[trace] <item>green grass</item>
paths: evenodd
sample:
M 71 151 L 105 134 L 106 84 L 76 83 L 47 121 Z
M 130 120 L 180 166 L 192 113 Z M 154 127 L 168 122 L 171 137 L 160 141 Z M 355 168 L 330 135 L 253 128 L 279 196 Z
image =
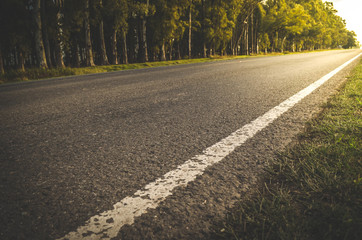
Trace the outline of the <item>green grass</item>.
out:
M 148 68 L 153 67 L 169 66 L 174 65 L 207 62 L 222 60 L 238 59 L 243 58 L 250 57 L 248 56 L 214 56 L 209 58 L 189 59 L 166 61 L 155 62 L 139 63 L 130 64 L 110 65 L 90 67 L 74 68 L 66 67 L 68 68 L 60 68 L 44 69 L 36 68 L 26 69 L 25 71 L 17 70 L 10 70 L 4 74 L 0 74 L 0 83 L 19 82 L 24 81 L 58 77 L 64 76 L 77 75 L 81 75 L 99 73 L 118 71 L 134 69 Z
M 342 90 L 325 105 L 319 117 L 307 123 L 307 131 L 301 135 L 297 144 L 279 156 L 266 170 L 267 174 L 262 180 L 258 191 L 246 200 L 241 202 L 228 216 L 222 226 L 217 228 L 216 233 L 218 239 L 283 239 L 288 240 L 339 239 L 361 239 L 362 233 L 362 167 L 361 163 L 362 151 L 362 120 L 361 116 L 362 102 L 362 60 Z

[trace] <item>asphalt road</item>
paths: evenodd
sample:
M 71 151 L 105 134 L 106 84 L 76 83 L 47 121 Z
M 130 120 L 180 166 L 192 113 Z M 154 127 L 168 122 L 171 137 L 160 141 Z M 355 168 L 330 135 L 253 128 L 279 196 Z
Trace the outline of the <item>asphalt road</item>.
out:
M 45 80 L 0 86 L 0 211 L 0 239 L 52 239 L 59 238 L 83 225 L 90 217 L 112 208 L 113 204 L 143 188 L 147 184 L 160 177 L 258 117 L 358 54 L 361 50 L 339 50 L 325 52 L 234 60 L 156 68 Z M 174 195 L 158 208 L 139 218 L 133 226 L 125 226 L 118 235 L 124 239 L 176 239 L 205 238 L 210 236 L 211 220 L 221 215 L 235 200 L 248 191 L 255 182 L 256 174 L 273 154 L 287 145 L 317 108 L 343 80 L 352 64 L 315 93 L 238 150 L 215 167 L 210 168 L 197 182 L 181 189 L 176 189 Z

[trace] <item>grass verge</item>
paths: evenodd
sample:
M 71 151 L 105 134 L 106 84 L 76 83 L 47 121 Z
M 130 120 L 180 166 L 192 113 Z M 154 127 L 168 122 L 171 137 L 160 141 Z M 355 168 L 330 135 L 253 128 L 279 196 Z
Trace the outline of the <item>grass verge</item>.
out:
M 17 82 L 40 79 L 74 75 L 79 75 L 99 73 L 118 71 L 154 67 L 167 66 L 183 64 L 199 63 L 204 62 L 208 62 L 220 60 L 227 60 L 245 58 L 250 56 L 214 56 L 209 58 L 189 59 L 156 62 L 138 63 L 130 64 L 110 65 L 90 67 L 74 68 L 66 67 L 68 68 L 60 68 L 44 69 L 36 68 L 26 69 L 25 71 L 17 70 L 10 70 L 4 74 L 0 74 L 0 84 L 3 83 Z
M 165 61 L 155 62 L 139 63 L 129 64 L 111 65 L 90 67 L 74 68 L 66 67 L 68 68 L 53 68 L 49 69 L 31 68 L 24 71 L 20 70 L 12 70 L 8 71 L 4 74 L 0 74 L 0 84 L 4 83 L 19 82 L 24 81 L 58 77 L 76 75 L 81 75 L 99 73 L 118 71 L 153 67 L 168 66 L 174 65 L 207 62 L 222 60 L 238 59 L 259 56 L 272 56 L 290 54 L 298 54 L 302 52 L 290 53 L 292 52 L 285 52 L 283 53 L 272 53 L 248 56 L 244 55 L 240 56 L 220 56 L 216 55 L 208 58 L 188 59 Z M 327 51 L 325 50 L 315 50 L 314 52 L 323 51 Z M 309 51 L 303 51 L 302 53 L 311 52 Z
M 307 240 L 318 239 L 349 239 L 361 239 L 362 233 L 362 167 L 361 163 L 362 149 L 362 121 L 361 117 L 362 101 L 362 60 L 351 75 L 344 88 L 325 105 L 319 117 L 307 123 L 307 131 L 300 136 L 297 144 L 279 156 L 266 170 L 260 189 L 245 201 L 240 202 L 238 207 L 229 214 L 222 227 L 217 228 L 216 234 L 218 239 L 262 239 L 289 239 Z

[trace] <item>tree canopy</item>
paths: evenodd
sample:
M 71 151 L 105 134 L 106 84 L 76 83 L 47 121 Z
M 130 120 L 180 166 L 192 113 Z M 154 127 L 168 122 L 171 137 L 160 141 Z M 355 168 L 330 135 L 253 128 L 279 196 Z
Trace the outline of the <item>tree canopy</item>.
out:
M 216 54 L 227 55 L 253 54 L 261 52 L 277 52 L 337 48 L 350 48 L 357 45 L 356 34 L 346 29 L 346 24 L 333 7 L 333 3 L 319 0 L 153 0 L 3 0 L 0 3 L 0 69 L 2 73 L 10 69 L 24 69 L 28 67 L 48 68 L 69 66 L 73 67 L 176 59 L 188 57 L 203 57 Z

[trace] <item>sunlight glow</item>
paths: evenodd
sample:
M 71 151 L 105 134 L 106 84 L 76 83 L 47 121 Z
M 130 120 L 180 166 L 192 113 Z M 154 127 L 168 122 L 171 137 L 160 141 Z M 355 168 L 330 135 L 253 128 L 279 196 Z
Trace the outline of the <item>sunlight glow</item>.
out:
M 337 15 L 341 16 L 342 18 L 346 20 L 348 30 L 353 31 L 357 34 L 357 38 L 361 45 L 362 43 L 362 0 L 328 0 L 329 2 L 333 2 L 334 6 L 334 8 L 338 11 Z

